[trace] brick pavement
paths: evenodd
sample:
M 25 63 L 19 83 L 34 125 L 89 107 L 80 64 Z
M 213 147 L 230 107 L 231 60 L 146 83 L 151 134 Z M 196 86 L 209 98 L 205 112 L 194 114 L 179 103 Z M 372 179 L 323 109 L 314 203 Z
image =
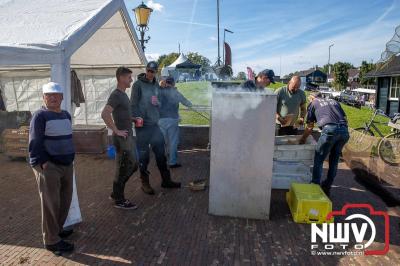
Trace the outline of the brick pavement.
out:
M 273 191 L 271 205 L 271 216 L 269 221 L 261 221 L 210 216 L 207 212 L 208 204 L 208 192 L 191 192 L 187 188 L 171 191 L 161 190 L 159 174 L 151 164 L 151 181 L 157 192 L 156 196 L 144 195 L 140 189 L 140 183 L 136 174 L 128 183 L 126 194 L 131 200 L 139 204 L 139 209 L 135 211 L 125 211 L 113 208 L 108 198 L 114 169 L 113 162 L 101 156 L 79 155 L 76 161 L 79 199 L 84 222 L 77 227 L 72 239 L 76 245 L 76 251 L 69 255 L 58 257 L 43 249 L 41 240 L 39 199 L 32 171 L 24 161 L 11 161 L 0 154 L 0 214 L 0 264 L 63 265 L 90 264 L 109 265 L 258 265 L 366 265 L 395 265 L 400 261 L 399 210 L 395 208 L 387 208 L 381 200 L 354 181 L 352 172 L 342 163 L 332 193 L 334 209 L 340 209 L 345 202 L 373 204 L 376 209 L 387 210 L 391 216 L 391 251 L 385 256 L 310 256 L 310 225 L 293 223 L 284 197 L 285 191 Z M 194 179 L 207 178 L 209 174 L 209 152 L 200 150 L 192 150 L 180 153 L 184 168 L 173 170 L 173 176 L 178 177 L 185 184 Z M 375 245 L 381 248 L 383 239 L 378 237 Z

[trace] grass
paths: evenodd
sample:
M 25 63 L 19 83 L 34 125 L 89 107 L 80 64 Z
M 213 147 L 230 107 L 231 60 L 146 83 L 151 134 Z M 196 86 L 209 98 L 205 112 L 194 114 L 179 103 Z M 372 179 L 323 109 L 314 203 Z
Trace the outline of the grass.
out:
M 211 104 L 211 84 L 208 82 L 187 82 L 185 83 L 177 83 L 176 86 L 181 93 L 189 100 L 195 105 L 199 105 L 210 106 Z M 202 125 L 208 125 L 209 121 L 198 114 L 194 112 L 190 111 L 186 111 L 183 109 L 187 108 L 181 105 L 180 108 L 181 124 Z M 209 114 L 206 112 L 201 113 L 209 118 Z
M 210 106 L 211 102 L 211 86 L 209 82 L 188 82 L 184 83 L 176 83 L 177 87 L 180 92 L 195 105 L 203 105 Z M 342 106 L 348 118 L 350 127 L 355 128 L 362 127 L 371 118 L 373 111 L 365 107 L 363 107 L 360 109 L 342 104 Z M 183 111 L 184 107 L 182 105 L 180 113 L 182 119 L 180 124 L 204 125 L 208 125 L 209 121 L 194 112 L 188 111 Z M 377 125 L 380 131 L 385 135 L 390 133 L 390 127 L 387 126 L 388 119 L 380 116 L 375 119 L 377 121 L 386 123 L 386 125 L 382 124 Z M 276 84 L 271 84 L 268 88 L 275 90 L 285 85 L 285 84 L 276 82 Z M 209 116 L 208 112 L 203 112 L 204 115 Z
M 366 107 L 363 107 L 360 109 L 350 106 L 344 105 L 346 104 L 341 104 L 343 109 L 345 112 L 348 118 L 349 126 L 352 128 L 356 128 L 363 127 L 371 118 L 373 114 L 373 110 L 370 109 Z M 385 135 L 389 134 L 391 129 L 387 124 L 389 120 L 388 118 L 381 116 L 377 116 L 374 120 L 385 124 L 376 124 L 376 125 L 383 135 Z M 374 134 L 378 136 L 375 131 Z
M 274 84 L 271 83 L 267 88 L 274 90 L 274 91 L 286 85 L 286 84 L 279 82 L 277 82 Z

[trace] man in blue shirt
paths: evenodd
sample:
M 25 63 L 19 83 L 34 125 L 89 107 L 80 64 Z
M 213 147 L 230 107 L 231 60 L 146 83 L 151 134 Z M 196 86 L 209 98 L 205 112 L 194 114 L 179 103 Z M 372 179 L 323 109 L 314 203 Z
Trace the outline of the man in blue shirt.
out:
M 63 99 L 63 91 L 59 84 L 51 82 L 43 86 L 43 97 L 45 106 L 41 109 L 34 113 L 30 124 L 29 141 L 29 150 L 30 162 L 37 181 L 41 203 L 42 217 L 42 227 L 43 241 L 46 249 L 57 253 L 73 251 L 74 245 L 63 240 L 71 234 L 72 230 L 66 231 L 62 229 L 68 214 L 72 198 L 73 186 L 73 163 L 75 152 L 72 137 L 72 132 L 71 115 L 66 111 L 61 109 L 61 103 Z
M 327 195 L 329 196 L 331 187 L 336 176 L 339 159 L 342 149 L 349 139 L 348 125 L 347 122 L 346 115 L 339 103 L 332 99 L 324 99 L 319 91 L 310 95 L 310 103 L 307 109 L 307 126 L 303 135 L 300 140 L 300 144 L 304 144 L 307 138 L 311 133 L 314 127 L 314 123 L 317 123 L 318 127 L 322 130 L 321 135 L 316 146 L 314 161 L 312 183 L 319 184 Z M 329 153 L 329 167 L 327 179 L 321 183 L 321 178 L 323 170 L 323 163 Z
M 175 82 L 173 77 L 167 77 L 165 80 L 165 87 L 161 87 L 160 94 L 160 102 L 161 104 L 159 110 L 160 118 L 158 123 L 163 134 L 165 139 L 166 144 L 168 148 L 169 159 L 168 162 L 170 168 L 177 168 L 182 166 L 177 162 L 178 157 L 179 131 L 179 105 L 180 103 L 187 107 L 191 107 L 192 103 L 188 100 L 179 92 L 175 86 Z

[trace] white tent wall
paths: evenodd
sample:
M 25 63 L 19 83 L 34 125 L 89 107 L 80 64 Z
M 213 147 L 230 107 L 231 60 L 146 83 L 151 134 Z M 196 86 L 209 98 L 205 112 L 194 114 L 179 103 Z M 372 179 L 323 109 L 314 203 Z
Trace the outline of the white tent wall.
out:
M 141 48 L 131 20 L 123 0 L 78 0 L 74 1 L 54 0 L 50 2 L 46 0 L 29 1 L 19 0 L 10 0 L 8 1 L 0 1 L 0 26 L 4 31 L 0 36 L 0 66 L 8 67 L 34 65 L 51 65 L 50 77 L 52 81 L 60 83 L 65 90 L 63 105 L 64 109 L 71 111 L 72 105 L 66 104 L 70 102 L 70 63 L 89 68 L 98 68 L 114 66 L 124 64 L 133 67 L 143 68 L 147 61 Z M 28 84 L 31 79 L 27 76 L 24 80 Z M 11 98 L 8 92 L 5 98 Z M 15 101 L 21 98 L 16 95 Z M 16 86 L 13 80 L 12 87 Z M 24 108 L 32 108 L 25 105 Z
M 50 81 L 50 70 L 48 69 L 26 70 L 12 70 L 0 72 L 0 87 L 7 111 L 31 111 L 32 113 L 40 108 L 43 104 L 42 97 L 42 85 Z M 72 106 L 74 117 L 74 124 L 105 124 L 101 118 L 101 112 L 105 105 L 108 97 L 113 89 L 116 87 L 116 81 L 115 74 L 116 68 L 98 68 L 94 69 L 74 69 L 81 81 L 85 102 L 78 107 Z M 142 68 L 130 68 L 133 72 L 133 79 L 136 80 L 137 75 L 144 71 Z M 130 88 L 126 92 L 130 97 Z
M 126 24 L 123 13 L 120 11 L 114 14 L 101 28 L 94 33 L 92 37 L 77 50 L 71 57 L 71 65 L 78 66 L 104 66 L 127 65 L 141 65 L 141 58 L 136 46 L 134 44 L 133 36 Z

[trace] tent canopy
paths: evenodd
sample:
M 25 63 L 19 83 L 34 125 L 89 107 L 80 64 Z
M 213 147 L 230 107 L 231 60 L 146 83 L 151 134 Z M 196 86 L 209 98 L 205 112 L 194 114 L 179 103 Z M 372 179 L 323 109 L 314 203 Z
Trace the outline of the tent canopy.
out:
M 126 63 L 141 64 L 146 61 L 144 54 L 140 47 L 136 34 L 123 0 L 76 0 L 72 1 L 58 0 L 37 0 L 33 1 L 17 0 L 0 0 L 0 33 L 0 65 L 21 65 L 62 63 L 64 58 L 72 56 L 71 64 L 99 65 L 120 64 Z M 77 54 L 73 55 L 77 50 Z
M 37 0 L 33 1 L 19 0 L 0 0 L 0 56 L 0 66 L 51 65 L 51 80 L 59 83 L 64 89 L 64 97 L 63 108 L 70 110 L 71 106 L 65 103 L 70 103 L 70 66 L 104 67 L 122 65 L 133 67 L 143 68 L 147 61 L 141 48 L 133 25 L 123 0 Z
M 167 66 L 168 68 L 185 69 L 198 69 L 202 66 L 201 65 L 195 64 L 190 61 L 182 52 L 179 56 L 171 65 Z

